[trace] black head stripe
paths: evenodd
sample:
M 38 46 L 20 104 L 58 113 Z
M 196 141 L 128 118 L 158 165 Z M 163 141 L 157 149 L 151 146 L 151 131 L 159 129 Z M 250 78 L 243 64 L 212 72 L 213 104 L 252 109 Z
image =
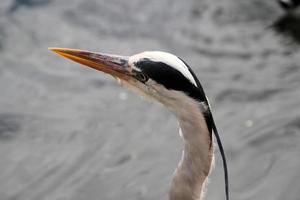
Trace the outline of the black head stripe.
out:
M 179 58 L 186 65 L 188 69 L 195 81 L 197 86 L 196 86 L 178 70 L 162 62 L 158 62 L 152 61 L 148 59 L 144 59 L 135 63 L 136 66 L 152 79 L 158 83 L 162 84 L 165 88 L 184 92 L 188 96 L 202 103 L 206 104 L 207 109 L 204 115 L 208 128 L 208 129 L 212 135 L 213 121 L 208 102 L 203 89 L 199 81 L 196 76 L 192 70 L 183 60 Z
M 190 66 L 182 59 L 178 57 L 186 66 L 194 79 L 196 83 L 198 88 L 202 94 L 203 97 L 204 95 L 205 99 L 205 103 L 207 101 L 206 98 L 204 91 L 204 90 L 201 84 L 200 83 L 200 82 L 193 71 L 192 70 Z
M 198 87 L 196 86 L 178 70 L 162 62 L 157 62 L 146 59 L 144 60 L 138 61 L 136 64 L 137 67 L 142 70 L 142 72 L 149 76 L 149 77 L 158 83 L 162 84 L 165 88 L 184 92 L 185 93 L 189 96 L 197 100 L 202 102 L 206 101 L 206 98 Z
M 193 77 L 201 94 L 203 97 L 203 98 L 202 102 L 206 102 L 204 103 L 206 104 L 208 109 L 204 114 L 205 119 L 207 124 L 208 129 L 212 135 L 213 123 L 214 125 L 214 123 L 212 115 L 210 109 L 209 104 L 207 99 L 203 88 L 200 82 L 191 68 L 185 61 L 178 57 L 187 67 L 189 71 Z

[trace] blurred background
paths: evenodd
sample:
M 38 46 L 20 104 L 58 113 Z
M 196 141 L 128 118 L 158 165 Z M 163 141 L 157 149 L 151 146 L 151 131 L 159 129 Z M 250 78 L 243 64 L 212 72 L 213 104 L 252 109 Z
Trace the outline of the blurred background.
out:
M 122 88 L 110 77 L 102 73 L 86 68 L 57 56 L 46 49 L 51 46 L 76 48 L 125 55 L 130 55 L 147 50 L 164 50 L 180 56 L 193 68 L 202 83 L 211 102 L 212 108 L 227 155 L 232 199 L 241 200 L 251 199 L 262 200 L 298 200 L 300 195 L 300 144 L 300 83 L 299 20 L 296 14 L 284 11 L 275 0 L 185 0 L 109 0 L 74 0 L 70 1 L 54 0 L 2 0 L 0 4 L 0 200 L 163 200 L 167 199 L 168 188 L 174 170 L 181 157 L 182 142 L 178 134 L 178 125 L 175 117 L 160 105 L 143 101 L 136 95 Z M 216 149 L 216 165 L 210 176 L 206 200 L 225 200 L 222 165 L 218 149 Z

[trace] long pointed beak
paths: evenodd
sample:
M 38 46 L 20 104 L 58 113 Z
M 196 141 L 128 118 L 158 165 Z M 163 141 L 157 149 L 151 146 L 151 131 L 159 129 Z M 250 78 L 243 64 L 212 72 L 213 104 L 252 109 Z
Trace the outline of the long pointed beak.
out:
M 128 64 L 128 59 L 129 57 L 114 55 L 99 53 L 92 52 L 83 50 L 64 48 L 47 48 L 50 50 L 64 57 L 84 65 L 111 75 L 114 77 L 120 78 L 125 80 L 129 78 L 131 72 L 131 68 Z

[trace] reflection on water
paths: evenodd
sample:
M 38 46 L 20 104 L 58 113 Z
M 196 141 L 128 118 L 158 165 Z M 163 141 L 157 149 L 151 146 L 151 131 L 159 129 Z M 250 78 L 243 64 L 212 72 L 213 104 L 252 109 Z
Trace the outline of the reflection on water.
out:
M 300 0 L 278 0 L 278 2 L 281 7 L 285 12 L 286 14 L 274 22 L 273 26 L 274 30 L 286 37 L 290 39 L 292 43 L 293 42 L 300 43 L 300 7 L 299 9 L 300 4 Z
M 13 12 L 17 11 L 20 7 L 24 6 L 29 7 L 41 6 L 49 3 L 52 0 L 14 0 L 10 8 L 9 7 L 9 12 Z
M 5 39 L 5 35 L 4 30 L 2 26 L 0 26 L 0 51 L 1 51 L 4 45 Z
M 0 113 L 0 140 L 11 139 L 17 134 L 20 129 L 20 117 L 17 115 L 8 114 Z
M 286 14 L 278 19 L 273 25 L 273 28 L 279 33 L 289 38 L 293 41 L 300 44 L 300 14 L 299 16 L 291 14 Z
M 278 0 L 279 5 L 285 10 L 288 11 L 292 11 L 297 8 L 300 4 L 300 1 L 298 0 Z

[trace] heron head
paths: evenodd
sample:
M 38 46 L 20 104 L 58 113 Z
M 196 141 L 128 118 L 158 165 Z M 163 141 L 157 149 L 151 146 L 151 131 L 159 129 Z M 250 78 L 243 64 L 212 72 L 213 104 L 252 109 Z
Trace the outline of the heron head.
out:
M 207 101 L 202 88 L 199 82 L 193 72 L 185 62 L 175 55 L 169 53 L 157 51 L 150 51 L 144 52 L 131 56 L 120 56 L 73 49 L 61 48 L 49 48 L 49 49 L 62 56 L 84 65 L 109 74 L 116 78 L 121 84 L 137 92 L 143 96 L 159 102 L 171 109 L 177 111 L 185 103 L 190 101 L 203 102 Z
M 121 84 L 130 88 L 148 98 L 158 101 L 176 113 L 179 117 L 179 123 L 184 131 L 182 135 L 185 140 L 185 144 L 189 144 L 189 151 L 192 150 L 192 155 L 196 155 L 195 152 L 199 152 L 201 157 L 194 163 L 190 158 L 188 159 L 195 164 L 193 168 L 198 165 L 199 159 L 203 165 L 202 161 L 209 163 L 205 169 L 210 168 L 212 155 L 212 129 L 214 132 L 218 142 L 223 160 L 225 175 L 225 183 L 226 199 L 228 199 L 228 180 L 226 160 L 222 145 L 209 107 L 208 102 L 201 85 L 197 78 L 189 66 L 182 60 L 178 57 L 169 53 L 157 51 L 150 51 L 144 52 L 131 56 L 122 56 L 106 54 L 80 50 L 61 48 L 49 48 L 49 49 L 62 56 L 84 65 L 109 74 L 116 78 Z M 204 150 L 210 159 L 206 159 L 206 155 L 198 151 Z M 200 166 L 200 172 L 195 173 L 198 177 L 203 171 Z M 193 180 L 197 184 L 191 183 L 193 187 L 199 184 Z M 209 138 L 205 134 L 208 130 Z M 204 143 L 209 144 L 201 147 Z M 189 173 L 193 175 L 192 169 Z M 201 174 L 201 181 L 204 180 Z M 202 134 L 195 133 L 199 131 Z M 176 191 L 182 198 L 182 195 Z

